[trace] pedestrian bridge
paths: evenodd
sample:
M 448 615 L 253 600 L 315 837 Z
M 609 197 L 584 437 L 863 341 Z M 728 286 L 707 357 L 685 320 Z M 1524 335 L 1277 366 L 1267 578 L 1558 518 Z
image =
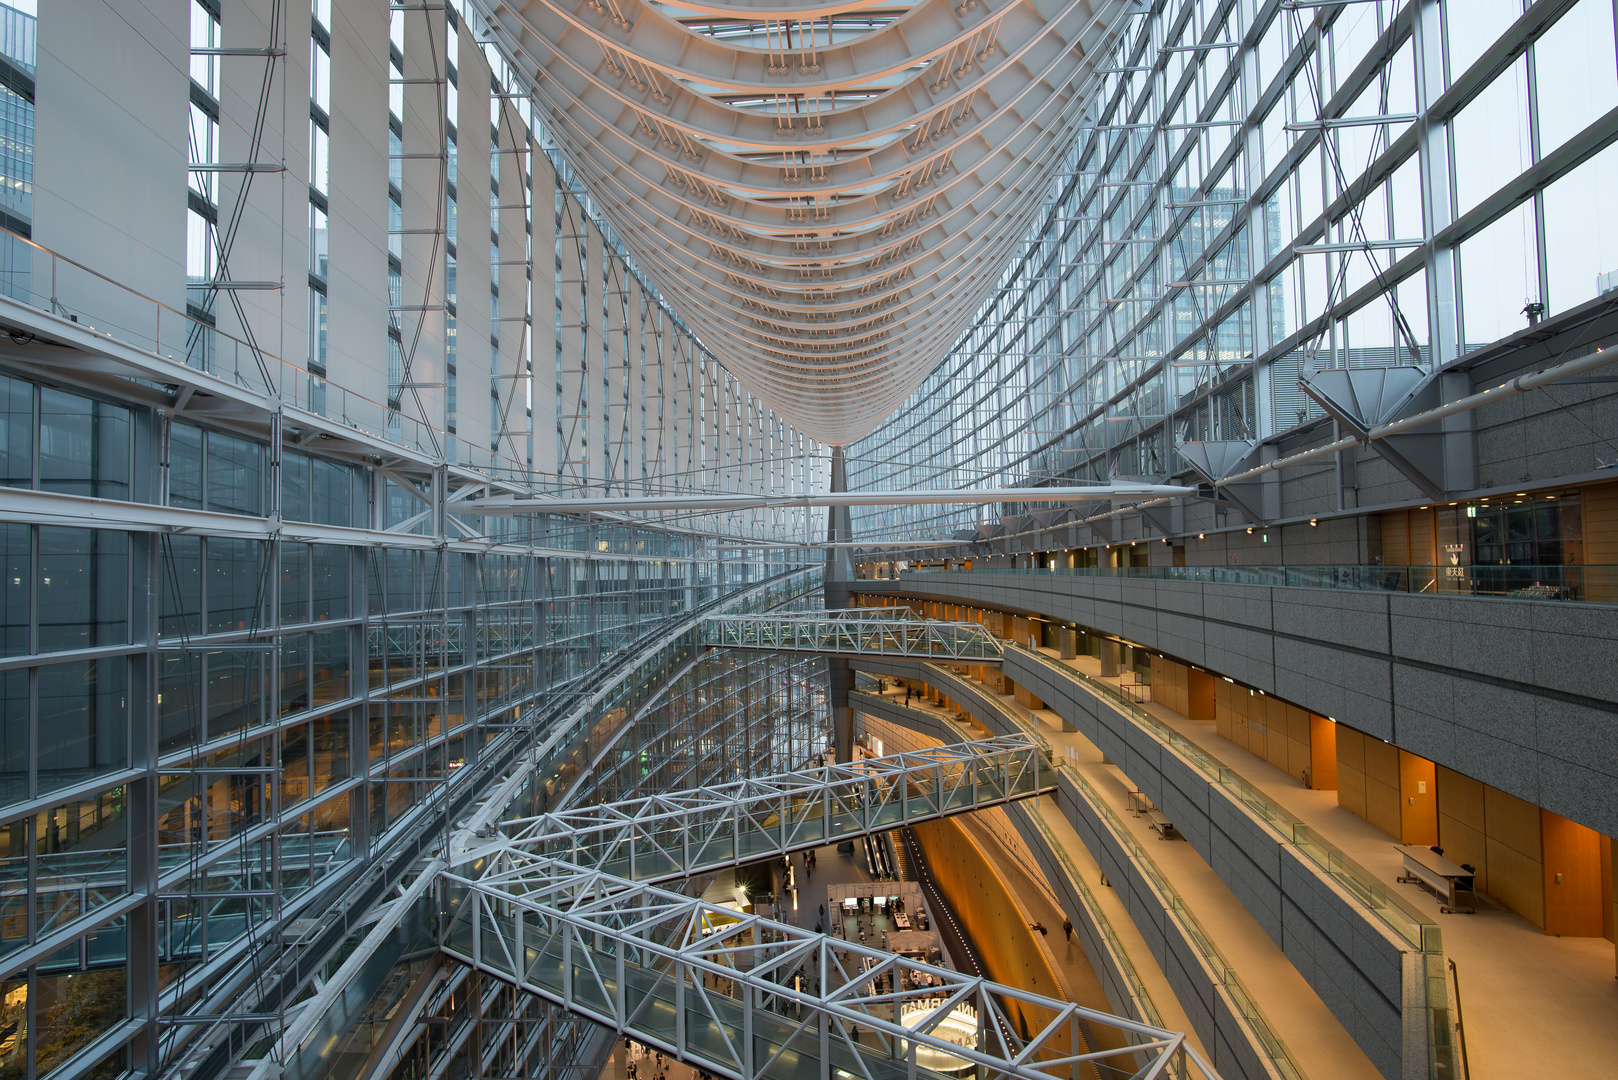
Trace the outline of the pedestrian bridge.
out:
M 702 623 L 701 643 L 716 647 L 812 653 L 829 656 L 906 658 L 930 661 L 997 665 L 1003 656 L 1000 640 L 979 624 L 916 619 L 908 608 L 853 608 L 841 614 L 713 615 Z
M 1055 772 L 1034 740 L 1017 735 L 504 822 L 441 878 L 444 952 L 456 959 L 707 1071 L 738 1080 L 945 1080 L 970 1073 L 984 1080 L 1077 1080 L 1080 1076 L 1115 1075 L 1219 1079 L 1183 1035 L 977 978 L 681 894 L 656 883 L 1054 791 Z M 1104 1051 L 1089 1048 L 1081 1029 L 1102 1024 L 1121 1033 Z

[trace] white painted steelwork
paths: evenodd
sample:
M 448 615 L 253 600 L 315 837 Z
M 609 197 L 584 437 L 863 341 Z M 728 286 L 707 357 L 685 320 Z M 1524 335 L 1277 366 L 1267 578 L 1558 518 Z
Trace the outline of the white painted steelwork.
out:
M 1036 741 L 1020 734 L 712 786 L 501 822 L 497 841 L 468 851 L 466 859 L 486 864 L 478 880 L 525 893 L 535 873 L 545 876 L 554 860 L 635 881 L 668 880 L 849 839 L 876 831 L 1052 792 L 1055 775 Z
M 984 1078 L 1076 1079 L 1090 1062 L 1136 1075 L 1218 1078 L 1183 1035 L 930 965 L 648 885 L 1048 791 L 1044 752 L 1033 738 L 1018 735 L 507 822 L 500 835 L 443 876 L 444 951 L 465 963 L 717 1074 L 747 1080 L 763 1077 L 862 1077 L 877 1080 L 938 1076 L 923 1061 L 965 1058 Z M 1089 1051 L 1080 1024 L 1103 1024 L 1124 1032 L 1119 1049 Z M 975 1047 L 939 1035 L 964 1008 L 980 1019 Z M 1031 1032 L 1011 1020 L 1012 1003 L 1044 1025 Z
M 835 618 L 821 615 L 712 616 L 703 623 L 702 644 L 721 647 L 845 655 L 917 658 L 932 661 L 965 661 L 978 664 L 1000 662 L 1003 652 L 999 639 L 978 624 L 915 619 L 905 610 L 903 616 L 850 608 L 849 614 Z
M 995 286 L 1022 235 L 1032 224 L 1078 130 L 1099 59 L 1140 6 L 1130 0 L 1022 0 L 1004 5 L 937 0 L 875 8 L 866 0 L 783 9 L 749 4 L 657 4 L 635 0 L 536 0 L 496 4 L 485 1 L 493 31 L 518 68 L 530 76 L 542 115 L 628 248 L 721 362 L 792 425 L 823 443 L 846 444 L 873 431 L 943 357 Z

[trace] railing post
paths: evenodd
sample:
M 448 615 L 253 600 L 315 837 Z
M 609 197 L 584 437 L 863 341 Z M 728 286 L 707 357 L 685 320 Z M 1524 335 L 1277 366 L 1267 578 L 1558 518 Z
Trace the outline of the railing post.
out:
M 738 972 L 738 987 L 744 996 L 743 1017 L 743 1041 L 742 1064 L 744 1080 L 752 1080 L 755 1074 L 754 1029 L 754 1019 L 755 991 L 749 980 L 751 976 Z M 755 936 L 759 936 L 759 931 L 755 930 Z

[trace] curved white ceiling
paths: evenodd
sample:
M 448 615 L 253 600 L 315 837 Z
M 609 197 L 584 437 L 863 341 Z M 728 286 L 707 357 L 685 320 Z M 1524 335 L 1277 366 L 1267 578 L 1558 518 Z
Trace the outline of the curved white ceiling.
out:
M 494 26 L 516 62 L 534 76 L 545 120 L 630 251 L 717 358 L 749 389 L 800 430 L 823 443 L 845 445 L 875 430 L 942 358 L 994 287 L 1048 191 L 1078 124 L 1092 67 L 1139 4 L 1133 0 L 860 0 L 846 3 L 755 0 L 485 0 Z

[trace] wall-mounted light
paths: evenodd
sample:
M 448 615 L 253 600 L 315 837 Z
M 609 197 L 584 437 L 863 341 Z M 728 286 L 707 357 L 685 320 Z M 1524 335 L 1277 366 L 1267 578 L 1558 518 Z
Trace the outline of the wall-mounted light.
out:
M 1206 540 L 1206 533 L 1199 533 L 1197 537 L 1200 540 Z
M 1248 535 L 1252 535 L 1254 531 L 1254 527 L 1247 527 L 1246 532 Z
M 1310 526 L 1314 527 L 1318 526 L 1318 520 L 1312 517 L 1309 522 Z

